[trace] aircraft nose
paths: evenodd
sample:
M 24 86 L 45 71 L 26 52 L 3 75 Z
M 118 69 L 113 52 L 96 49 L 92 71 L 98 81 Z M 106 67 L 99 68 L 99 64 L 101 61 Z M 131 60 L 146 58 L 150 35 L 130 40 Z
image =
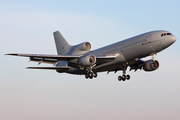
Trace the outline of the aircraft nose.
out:
M 174 36 L 172 36 L 171 40 L 173 44 L 176 40 L 176 37 Z
M 175 36 L 171 36 L 168 40 L 167 42 L 170 46 L 171 45 L 176 41 L 176 37 Z
M 173 36 L 169 36 L 169 37 L 162 40 L 161 43 L 161 47 L 164 49 L 168 47 L 173 44 L 176 40 L 176 37 L 172 35 Z

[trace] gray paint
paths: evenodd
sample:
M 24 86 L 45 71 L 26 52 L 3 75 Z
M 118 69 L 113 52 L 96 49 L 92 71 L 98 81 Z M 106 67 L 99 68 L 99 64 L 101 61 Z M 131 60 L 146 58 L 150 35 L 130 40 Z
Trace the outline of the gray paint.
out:
M 161 36 L 162 33 L 170 33 L 170 32 L 162 30 L 159 31 L 154 31 L 142 34 L 113 44 L 92 51 L 84 49 L 84 46 L 86 42 L 73 46 L 69 45 L 69 44 L 64 38 L 59 31 L 54 32 L 54 36 L 58 55 L 45 55 L 17 54 L 7 54 L 10 55 L 23 56 L 33 58 L 33 62 L 34 61 L 40 62 L 40 58 L 42 62 L 57 64 L 56 65 L 54 69 L 58 72 L 64 72 L 72 74 L 87 74 L 87 66 L 84 66 L 79 64 L 79 60 L 83 57 L 90 55 L 92 55 L 96 56 L 97 60 L 97 65 L 93 68 L 93 72 L 113 71 L 122 70 L 122 65 L 126 64 L 129 66 L 135 66 L 139 68 L 140 69 L 139 65 L 140 65 L 144 62 L 139 59 L 147 56 L 155 54 L 165 49 L 175 42 L 176 41 L 176 37 L 172 35 Z M 62 69 L 66 67 L 67 65 L 69 69 Z M 51 57 L 52 61 L 48 59 Z M 50 70 L 51 69 L 53 69 L 51 66 Z M 44 68 L 48 69 L 47 67 Z M 61 69 L 59 68 L 62 67 Z

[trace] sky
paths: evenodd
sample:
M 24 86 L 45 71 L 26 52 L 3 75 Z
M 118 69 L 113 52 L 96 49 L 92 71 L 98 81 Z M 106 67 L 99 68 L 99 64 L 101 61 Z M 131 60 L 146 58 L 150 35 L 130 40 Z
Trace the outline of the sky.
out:
M 159 120 L 180 119 L 180 103 L 180 79 L 179 75 L 180 59 L 180 41 L 179 43 L 180 34 L 179 30 L 180 26 L 180 18 L 179 14 L 180 8 L 180 1 L 176 0 L 166 1 L 168 0 L 127 0 L 129 1 L 115 0 L 108 1 L 100 0 L 93 0 L 89 1 L 85 0 L 57 0 L 42 0 L 38 1 L 32 0 L 18 0 L 14 1 L 10 0 L 0 0 L 0 69 L 1 73 L 0 80 L 0 120 L 37 120 L 41 119 L 48 120 L 73 120 L 93 120 L 97 120 L 101 119 L 106 120 L 112 119 L 117 120 L 121 119 L 126 120 Z M 54 71 L 42 70 L 27 70 L 26 67 L 31 66 L 37 66 L 37 63 L 29 62 L 28 58 L 9 56 L 3 55 L 7 53 L 21 53 L 44 54 L 57 54 L 53 37 L 53 32 L 58 30 L 61 32 L 70 45 L 75 45 L 87 41 L 91 43 L 93 50 L 134 36 L 143 33 L 155 30 L 167 30 L 177 37 L 176 42 L 171 46 L 165 50 L 157 54 L 158 55 L 154 58 L 160 62 L 160 66 L 158 70 L 151 72 L 140 71 L 134 72 L 126 72 L 131 75 L 131 80 L 123 82 L 118 82 L 117 77 L 123 73 L 121 72 L 107 74 L 107 72 L 99 73 L 97 78 L 92 80 L 86 80 L 84 76 L 77 76 L 64 73 L 60 74 Z M 48 66 L 50 65 L 42 64 L 39 66 Z

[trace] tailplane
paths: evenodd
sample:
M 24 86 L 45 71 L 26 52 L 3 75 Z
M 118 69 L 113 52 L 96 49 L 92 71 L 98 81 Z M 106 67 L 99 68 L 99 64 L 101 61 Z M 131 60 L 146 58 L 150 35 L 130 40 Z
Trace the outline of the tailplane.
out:
M 55 41 L 57 51 L 58 55 L 66 55 L 69 50 L 70 50 L 71 46 L 70 44 L 69 46 L 69 44 L 62 35 L 59 31 L 57 31 L 53 33 Z

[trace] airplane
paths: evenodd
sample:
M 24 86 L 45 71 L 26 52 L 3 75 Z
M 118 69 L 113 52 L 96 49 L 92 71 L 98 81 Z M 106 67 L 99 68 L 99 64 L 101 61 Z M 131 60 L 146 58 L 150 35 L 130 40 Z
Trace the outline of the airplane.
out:
M 136 70 L 140 69 L 149 72 L 159 69 L 159 62 L 154 59 L 155 55 L 165 49 L 171 45 L 176 41 L 176 37 L 171 33 L 167 31 L 163 30 L 156 30 L 158 31 L 153 31 L 138 35 L 134 37 L 100 48 L 95 50 L 91 50 L 91 46 L 90 42 L 84 42 L 80 44 L 76 45 L 70 45 L 58 30 L 53 33 L 55 41 L 57 51 L 57 55 L 39 54 L 33 54 L 11 53 L 5 55 L 21 56 L 24 57 L 29 57 L 30 61 L 38 62 L 38 65 L 42 63 L 48 63 L 54 65 L 51 67 L 27 67 L 27 69 L 42 69 L 55 70 L 59 73 L 66 73 L 78 75 L 85 75 L 86 79 L 90 78 L 90 79 L 98 77 L 98 72 L 103 72 L 107 71 L 107 73 L 112 72 L 122 71 L 122 75 L 118 76 L 118 80 L 121 81 L 129 80 L 131 76 L 126 74 L 127 67 L 130 67 L 130 71 L 132 70 Z M 148 56 L 152 56 L 152 59 L 148 60 L 143 60 L 141 59 Z

